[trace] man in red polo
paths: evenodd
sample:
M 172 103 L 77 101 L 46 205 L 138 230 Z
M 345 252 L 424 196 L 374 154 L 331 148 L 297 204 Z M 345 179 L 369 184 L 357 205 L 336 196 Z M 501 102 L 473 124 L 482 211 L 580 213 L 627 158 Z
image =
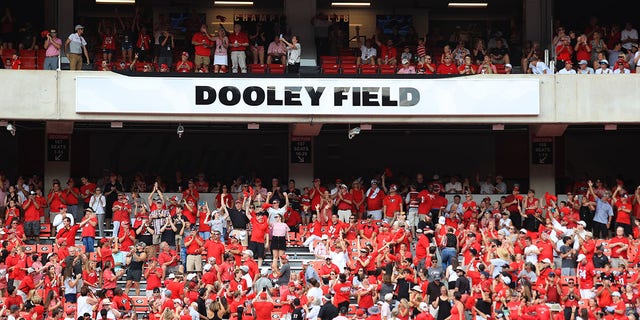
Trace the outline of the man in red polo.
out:
M 192 43 L 195 49 L 195 59 L 194 59 L 196 70 L 204 67 L 208 70 L 210 63 L 211 48 L 214 46 L 214 37 L 208 33 L 206 24 L 202 24 L 200 28 L 200 32 L 195 33 L 192 38 Z
M 249 45 L 249 40 L 247 34 L 244 32 L 242 32 L 242 26 L 237 22 L 234 26 L 234 32 L 229 37 L 229 46 L 231 50 L 232 72 L 237 74 L 238 70 L 238 67 L 240 67 L 242 73 L 247 73 L 246 60 L 246 55 L 245 51 Z
M 367 214 L 372 216 L 373 220 L 381 220 L 382 218 L 383 200 L 385 196 L 384 192 L 378 185 L 378 180 L 372 178 L 371 183 L 371 187 L 367 190 L 365 194 L 366 198 Z

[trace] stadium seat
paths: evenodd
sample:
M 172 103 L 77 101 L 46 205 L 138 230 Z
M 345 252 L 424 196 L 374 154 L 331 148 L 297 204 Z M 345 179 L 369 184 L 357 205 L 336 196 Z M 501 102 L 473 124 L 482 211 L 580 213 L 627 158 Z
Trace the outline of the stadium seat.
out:
M 36 245 L 24 245 L 24 251 L 26 254 L 30 254 L 37 253 L 37 249 Z
M 21 69 L 26 70 L 33 70 L 37 69 L 36 57 L 34 56 L 32 57 L 22 57 L 20 58 L 21 62 Z
M 339 72 L 339 66 L 336 64 L 323 64 L 322 67 L 322 74 L 338 74 Z
M 338 57 L 336 56 L 322 56 L 320 57 L 321 65 L 330 64 L 338 64 Z
M 278 320 L 283 318 L 281 312 L 272 312 L 271 315 L 271 319 L 274 320 Z
M 133 304 L 133 308 L 136 312 L 140 313 L 144 313 L 148 312 L 148 298 L 145 296 L 131 296 L 131 297 Z
M 36 246 L 38 247 L 37 248 L 36 252 L 39 254 L 48 254 L 53 252 L 53 247 L 52 245 L 44 244 L 40 244 Z
M 249 64 L 248 66 L 250 74 L 251 73 L 258 74 L 262 74 L 266 73 L 267 67 L 265 64 Z
M 494 65 L 496 68 L 497 73 L 500 74 L 506 74 L 505 67 L 505 65 L 503 64 L 494 64 Z
M 355 52 L 353 48 L 342 48 L 340 49 L 339 50 L 339 54 L 341 57 L 344 56 L 354 56 L 355 54 Z
M 357 61 L 357 57 L 353 56 L 340 56 L 340 63 L 343 64 L 355 64 Z
M 341 73 L 344 74 L 358 74 L 358 68 L 356 64 L 341 64 Z
M 360 69 L 360 73 L 363 74 L 377 74 L 378 72 L 378 67 L 374 65 L 370 65 L 366 64 L 368 65 L 361 65 Z
M 395 74 L 396 72 L 396 66 L 392 65 L 381 65 L 380 68 L 380 73 L 383 74 Z
M 285 72 L 285 67 L 281 64 L 270 64 L 269 67 L 269 73 L 274 74 L 284 74 Z
M 40 237 L 50 237 L 51 235 L 51 224 L 46 223 L 40 225 Z
M 2 56 L 3 62 L 6 61 L 7 58 L 11 58 L 12 56 L 16 51 L 15 49 L 3 49 L 2 52 Z
M 36 50 L 22 50 L 18 52 L 21 57 L 36 57 Z

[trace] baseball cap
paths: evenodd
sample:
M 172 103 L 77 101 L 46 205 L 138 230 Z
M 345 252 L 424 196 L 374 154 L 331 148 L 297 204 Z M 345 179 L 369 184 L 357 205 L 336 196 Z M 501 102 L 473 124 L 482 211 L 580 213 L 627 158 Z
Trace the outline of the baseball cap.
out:
M 611 297 L 612 296 L 620 297 L 621 296 L 620 292 L 616 291 L 615 291 L 611 293 Z
M 580 220 L 580 221 L 577 222 L 578 225 L 582 225 L 584 227 L 588 226 L 587 225 L 585 221 Z
M 545 258 L 540 261 L 543 263 L 545 263 L 550 264 L 551 262 L 549 258 Z
M 503 66 L 506 68 L 512 68 L 512 65 L 509 63 L 508 63 Z
M 579 254 L 577 257 L 576 261 L 579 262 L 580 262 L 586 258 L 587 257 L 583 254 Z
M 416 285 L 414 285 L 411 289 L 412 291 L 416 291 L 417 292 L 422 293 L 422 290 L 420 286 Z
M 194 279 L 195 277 L 196 279 L 196 275 L 195 273 L 191 273 L 187 275 L 186 280 L 190 281 Z
M 170 279 L 175 279 L 175 274 L 174 273 L 170 273 L 167 278 Z
M 585 60 L 580 60 L 578 64 L 581 65 L 586 65 L 589 63 Z
M 84 26 L 83 26 L 79 24 L 75 26 L 75 29 L 76 31 L 80 29 L 84 29 Z
M 409 60 L 405 58 L 406 59 L 402 59 L 402 64 L 408 64 L 409 62 Z
M 603 59 L 599 61 L 599 64 L 607 64 L 607 65 L 609 64 L 608 60 L 604 59 Z
M 184 56 L 189 57 L 189 53 L 185 51 L 183 51 L 182 54 Z
M 36 192 L 33 190 L 32 190 L 28 193 L 31 195 L 36 195 Z
M 425 302 L 421 302 L 419 305 L 418 309 L 423 312 L 427 312 L 428 310 L 428 304 Z
M 203 268 L 204 271 L 207 271 L 211 270 L 212 266 L 212 265 L 208 263 L 204 265 Z

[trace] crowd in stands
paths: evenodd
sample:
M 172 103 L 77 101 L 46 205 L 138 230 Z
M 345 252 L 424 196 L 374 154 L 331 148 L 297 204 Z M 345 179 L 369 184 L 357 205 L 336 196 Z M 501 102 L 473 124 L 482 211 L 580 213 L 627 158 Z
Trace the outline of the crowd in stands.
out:
M 57 69 L 60 53 L 68 58 L 71 70 L 88 69 L 144 72 L 281 73 L 299 73 L 301 44 L 295 35 L 286 36 L 287 25 L 280 22 L 265 27 L 262 22 L 235 23 L 232 30 L 226 30 L 222 24 L 227 18 L 218 15 L 219 27 L 212 28 L 196 20 L 187 22 L 187 31 L 177 31 L 162 13 L 155 21 L 144 15 L 142 8 L 138 6 L 132 18 L 124 18 L 119 15 L 114 19 L 103 19 L 92 25 L 85 35 L 85 26 L 79 24 L 72 35 L 58 35 L 55 28 L 45 30 L 40 33 L 28 22 L 16 32 L 6 28 L 15 20 L 7 8 L 2 18 L 4 30 L 0 37 L 1 63 L 8 69 Z M 371 37 L 361 36 L 356 26 L 356 47 L 352 47 L 344 32 L 330 16 L 315 18 L 309 27 L 317 31 L 319 25 L 326 25 L 325 36 L 316 41 L 318 64 L 322 73 L 331 74 L 377 73 L 388 74 L 509 74 L 515 71 L 513 65 L 520 66 L 517 72 L 539 74 L 595 74 L 634 73 L 640 59 L 638 33 L 631 22 L 626 22 L 622 28 L 619 24 L 599 25 L 597 17 L 592 17 L 584 30 L 572 30 L 558 23 L 552 41 L 548 46 L 554 66 L 545 63 L 542 49 L 538 41 L 529 41 L 521 46 L 521 40 L 512 34 L 506 38 L 500 30 L 466 30 L 459 26 L 449 35 L 441 35 L 436 27 L 432 33 L 421 37 L 412 27 L 407 35 L 394 34 L 386 36 L 379 28 Z
M 640 308 L 638 239 L 640 234 L 640 187 L 629 186 L 620 178 L 610 185 L 599 179 L 577 181 L 560 200 L 558 195 L 521 189 L 517 183 L 506 183 L 501 176 L 467 179 L 433 177 L 427 180 L 421 173 L 407 181 L 399 181 L 386 171 L 369 179 L 323 183 L 319 178 L 300 190 L 292 179 L 285 184 L 276 177 L 264 185 L 260 178 L 237 178 L 229 184 L 209 180 L 203 173 L 190 178 L 177 174 L 171 181 L 148 180 L 139 173 L 126 183 L 117 174 L 108 172 L 96 181 L 86 177 L 47 184 L 38 177 L 10 179 L 0 172 L 1 235 L 0 272 L 1 315 L 11 319 L 258 319 L 439 319 L 443 320 L 480 319 L 637 319 Z M 203 200 L 206 193 L 216 194 L 210 202 Z

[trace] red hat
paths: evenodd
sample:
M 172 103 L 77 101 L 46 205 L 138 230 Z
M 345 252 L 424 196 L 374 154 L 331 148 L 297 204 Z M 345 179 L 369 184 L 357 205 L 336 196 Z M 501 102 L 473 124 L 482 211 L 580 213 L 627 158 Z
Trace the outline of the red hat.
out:
M 281 259 L 288 260 L 288 255 L 284 254 L 280 256 Z
M 342 180 L 338 178 L 339 179 L 336 179 L 335 183 L 337 184 L 341 184 L 342 182 Z
M 267 299 L 267 293 L 265 292 L 261 292 L 259 296 L 261 299 Z
M 106 293 L 106 297 L 112 298 L 114 295 L 112 290 L 108 290 Z
M 76 312 L 76 306 L 72 304 L 70 304 L 66 306 L 65 311 L 66 314 L 72 314 Z
M 65 204 L 60 204 L 59 207 L 60 209 L 65 208 L 67 208 L 67 205 Z
M 519 191 L 519 186 L 516 186 L 512 189 L 515 191 Z
M 364 314 L 364 309 L 358 308 L 356 311 L 356 316 L 364 316 L 365 312 Z
M 292 281 L 290 282 L 289 282 L 288 286 L 293 287 L 291 286 L 295 287 L 296 285 L 296 283 Z
M 163 63 L 162 65 L 161 63 L 161 68 L 168 68 L 168 65 Z
M 271 208 L 271 204 L 267 203 L 266 203 L 262 205 L 262 209 L 265 210 L 266 210 L 270 208 Z
M 188 52 L 183 51 L 182 54 L 184 56 L 190 57 L 189 56 Z

